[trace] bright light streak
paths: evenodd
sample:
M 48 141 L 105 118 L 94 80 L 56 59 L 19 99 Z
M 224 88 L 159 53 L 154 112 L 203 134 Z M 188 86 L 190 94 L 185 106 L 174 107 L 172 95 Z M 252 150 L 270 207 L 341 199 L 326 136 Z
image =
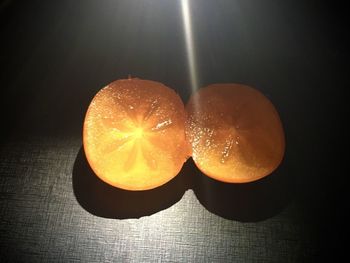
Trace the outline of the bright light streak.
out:
M 185 33 L 186 49 L 190 75 L 191 87 L 192 91 L 194 91 L 198 89 L 198 81 L 196 65 L 195 49 L 194 45 L 192 28 L 192 24 L 190 10 L 189 0 L 181 0 L 181 4 L 183 21 L 184 31 Z

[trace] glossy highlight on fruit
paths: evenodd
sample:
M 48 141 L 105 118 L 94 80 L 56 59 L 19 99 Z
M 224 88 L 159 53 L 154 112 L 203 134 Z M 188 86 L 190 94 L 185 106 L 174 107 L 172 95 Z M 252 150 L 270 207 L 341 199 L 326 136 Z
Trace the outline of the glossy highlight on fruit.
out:
M 285 141 L 282 123 L 274 106 L 262 93 L 248 86 L 239 84 L 214 84 L 198 90 L 190 99 L 186 107 L 188 117 L 186 133 L 192 148 L 192 157 L 197 167 L 206 175 L 220 181 L 232 183 L 243 183 L 257 180 L 273 172 L 282 161 L 285 149 Z
M 190 154 L 189 148 L 185 136 L 185 130 L 186 114 L 183 103 L 178 95 L 171 89 L 158 82 L 133 78 L 113 82 L 99 91 L 92 100 L 85 116 L 83 131 L 83 141 L 84 149 L 88 162 L 97 176 L 108 184 L 127 190 L 145 190 L 154 188 L 164 184 L 177 175 Z

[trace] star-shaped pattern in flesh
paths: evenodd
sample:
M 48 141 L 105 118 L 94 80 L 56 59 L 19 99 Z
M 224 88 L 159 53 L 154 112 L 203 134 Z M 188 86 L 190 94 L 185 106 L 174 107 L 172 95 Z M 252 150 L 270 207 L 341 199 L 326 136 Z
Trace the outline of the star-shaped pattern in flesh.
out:
M 120 122 L 106 123 L 109 129 L 116 131 L 113 141 L 104 148 L 104 152 L 110 152 L 118 150 L 126 144 L 131 144 L 129 153 L 126 161 L 124 165 L 124 170 L 129 171 L 134 165 L 138 154 L 141 154 L 146 161 L 147 165 L 152 169 L 156 169 L 157 165 L 156 158 L 153 157 L 151 151 L 147 150 L 147 145 L 157 140 L 157 133 L 166 129 L 172 126 L 173 122 L 171 118 L 164 119 L 156 122 L 151 122 L 150 118 L 156 114 L 161 105 L 157 99 L 154 99 L 146 111 L 136 114 L 137 109 L 128 107 L 125 103 L 118 101 L 118 104 L 124 109 L 127 114 L 128 121 L 124 123 Z

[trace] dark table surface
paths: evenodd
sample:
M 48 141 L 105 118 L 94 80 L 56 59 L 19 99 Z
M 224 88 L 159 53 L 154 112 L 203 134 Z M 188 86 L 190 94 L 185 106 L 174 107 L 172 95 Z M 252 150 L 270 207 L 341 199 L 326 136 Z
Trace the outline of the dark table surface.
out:
M 239 185 L 219 183 L 201 174 L 191 161 L 187 162 L 179 175 L 166 185 L 150 191 L 130 192 L 111 187 L 99 181 L 88 166 L 82 147 L 81 129 L 85 112 L 94 94 L 111 81 L 132 76 L 159 81 L 176 90 L 185 102 L 192 93 L 181 7 L 181 1 L 147 0 L 141 1 L 16 1 L 0 1 L 1 40 L 0 45 L 1 124 L 0 155 L 0 261 L 49 262 L 53 261 L 118 262 L 311 262 L 339 255 L 343 238 L 342 217 L 347 208 L 342 201 L 346 192 L 342 190 L 342 173 L 335 169 L 342 164 L 337 146 L 343 143 L 341 129 L 345 104 L 340 104 L 345 88 L 345 30 L 342 26 L 345 11 L 334 2 L 310 1 L 228 1 L 191 1 L 191 19 L 199 87 L 214 83 L 233 82 L 252 85 L 267 95 L 279 111 L 286 133 L 287 148 L 284 162 L 272 175 L 253 183 Z

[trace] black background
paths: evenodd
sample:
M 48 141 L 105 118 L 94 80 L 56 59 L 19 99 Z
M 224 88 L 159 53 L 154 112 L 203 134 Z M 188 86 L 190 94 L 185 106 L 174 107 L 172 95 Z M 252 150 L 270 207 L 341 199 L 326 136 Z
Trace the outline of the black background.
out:
M 110 187 L 98 180 L 87 165 L 81 145 L 81 131 L 85 111 L 96 92 L 111 81 L 132 76 L 161 82 L 177 91 L 186 103 L 191 93 L 190 82 L 181 12 L 180 1 L 147 0 L 143 1 L 8 1 L 0 1 L 0 52 L 1 122 L 0 207 L 1 261 L 51 261 L 56 260 L 111 261 L 235 261 L 290 262 L 317 261 L 338 256 L 342 250 L 346 204 L 345 177 L 340 169 L 345 162 L 340 148 L 345 148 L 344 129 L 346 78 L 345 7 L 333 1 L 227 1 L 191 1 L 193 29 L 199 82 L 203 86 L 213 83 L 234 82 L 252 85 L 268 96 L 278 109 L 285 128 L 287 144 L 285 160 L 274 174 L 257 182 L 241 185 L 229 185 L 216 182 L 199 173 L 191 161 L 186 164 L 180 175 L 163 187 L 147 192 L 129 192 Z M 106 232 L 98 232 L 103 224 L 109 224 Z M 180 223 L 177 210 L 184 214 Z

